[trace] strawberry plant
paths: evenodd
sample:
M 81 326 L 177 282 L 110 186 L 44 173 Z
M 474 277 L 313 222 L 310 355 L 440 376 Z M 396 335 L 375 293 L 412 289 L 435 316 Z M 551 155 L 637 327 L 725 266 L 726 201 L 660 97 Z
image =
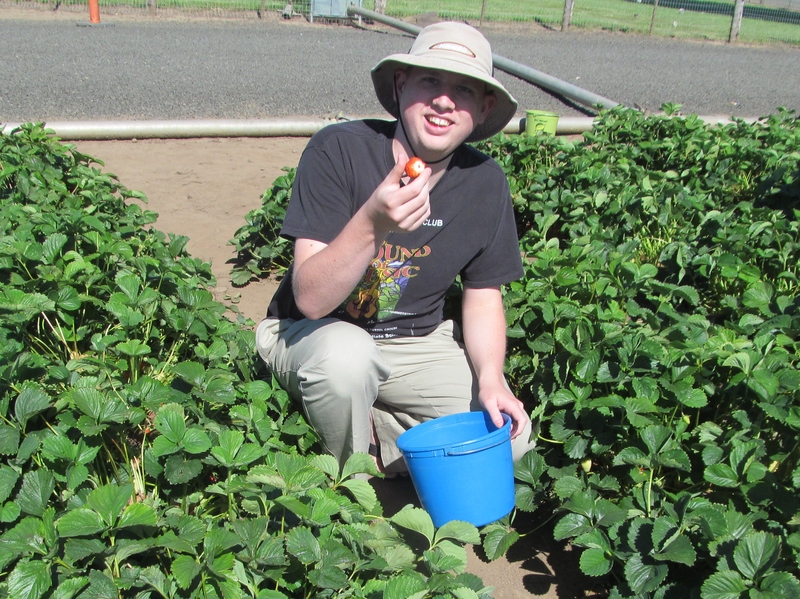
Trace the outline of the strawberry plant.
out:
M 371 485 L 358 475 L 377 474 L 372 457 L 357 453 L 340 470 L 335 458 L 314 453 L 316 437 L 287 396 L 261 368 L 255 350 L 252 322 L 214 300 L 208 289 L 214 281 L 208 264 L 187 255 L 185 237 L 165 235 L 153 227 L 157 216 L 139 206 L 146 199 L 96 167 L 99 162 L 58 141 L 39 125 L 26 125 L 0 138 L 0 523 L 0 598 L 164 598 L 280 599 L 308 597 L 489 597 L 492 590 L 466 571 L 466 544 L 481 540 L 474 526 L 454 522 L 435 530 L 427 513 L 410 507 L 387 518 Z
M 296 169 L 285 167 L 286 174 L 277 178 L 273 183 L 271 188 L 262 195 L 262 205 L 248 213 L 245 217 L 246 224 L 238 229 L 229 244 L 235 246 L 237 254 L 236 262 L 230 273 L 233 285 L 241 286 L 270 274 L 276 277 L 281 277 L 292 262 L 292 247 L 289 241 L 280 236 L 280 231 L 290 195 Z
M 481 530 L 485 555 L 494 560 L 526 534 L 524 512 L 554 517 L 553 538 L 581 549 L 580 568 L 616 598 L 707 598 L 800 597 L 800 273 L 800 128 L 793 112 L 782 109 L 757 121 L 712 126 L 668 103 L 664 116 L 647 116 L 621 107 L 602 112 L 593 129 L 577 141 L 546 135 L 501 135 L 477 145 L 500 163 L 510 182 L 526 273 L 504 293 L 509 329 L 508 379 L 539 425 L 539 446 L 516 465 L 518 513 Z M 275 269 L 266 260 L 250 273 L 258 278 Z M 292 181 L 282 181 L 284 202 Z
M 583 549 L 579 565 L 585 574 L 603 579 L 612 597 L 770 597 L 799 595 L 800 453 L 800 299 L 798 279 L 800 240 L 800 129 L 793 114 L 783 110 L 752 125 L 741 122 L 711 127 L 692 117 L 676 117 L 677 106 L 665 106 L 667 117 L 646 117 L 629 109 L 613 109 L 580 141 L 543 137 L 499 138 L 482 146 L 505 167 L 511 180 L 526 259 L 526 278 L 511 285 L 506 295 L 510 335 L 509 375 L 541 425 L 538 478 L 526 491 L 558 516 L 553 536 Z

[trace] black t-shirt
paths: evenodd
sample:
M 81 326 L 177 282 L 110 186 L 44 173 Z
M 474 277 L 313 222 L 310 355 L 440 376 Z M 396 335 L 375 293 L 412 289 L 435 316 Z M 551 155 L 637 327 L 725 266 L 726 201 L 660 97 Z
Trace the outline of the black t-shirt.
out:
M 522 276 L 522 265 L 511 199 L 505 174 L 493 160 L 469 146 L 463 144 L 453 155 L 447 170 L 430 193 L 431 215 L 417 231 L 390 234 L 359 284 L 345 303 L 329 315 L 361 326 L 376 338 L 427 335 L 441 323 L 445 294 L 459 274 L 464 287 L 480 288 L 499 286 Z M 328 244 L 335 238 L 393 168 L 392 138 L 396 122 L 366 120 L 327 126 L 312 137 L 301 158 L 281 234 L 290 239 L 306 238 Z M 269 306 L 267 317 L 303 319 L 293 300 L 290 269 Z

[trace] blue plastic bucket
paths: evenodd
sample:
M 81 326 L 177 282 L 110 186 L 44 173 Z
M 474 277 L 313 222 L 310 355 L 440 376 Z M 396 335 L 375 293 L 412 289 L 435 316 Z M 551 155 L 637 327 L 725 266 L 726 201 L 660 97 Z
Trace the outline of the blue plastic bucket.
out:
M 397 445 L 404 456 L 415 488 L 423 508 L 428 512 L 437 528 L 452 520 L 462 520 L 480 526 L 496 521 L 511 512 L 515 503 L 513 465 L 510 436 L 511 420 L 504 414 L 505 425 L 498 429 L 485 412 L 479 411 L 444 416 L 422 423 L 404 432 L 397 440 Z

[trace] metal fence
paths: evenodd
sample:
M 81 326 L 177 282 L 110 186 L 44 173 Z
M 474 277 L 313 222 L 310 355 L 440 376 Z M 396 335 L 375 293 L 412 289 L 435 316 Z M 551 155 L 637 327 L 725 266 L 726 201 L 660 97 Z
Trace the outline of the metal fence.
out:
M 734 20 L 734 0 L 355 0 L 363 8 L 385 12 L 389 16 L 405 19 L 454 19 L 480 26 L 491 23 L 535 24 L 556 30 L 571 29 L 589 29 L 707 40 L 729 41 Z M 346 5 L 353 0 L 99 0 L 101 11 L 110 14 L 133 12 L 154 15 L 182 14 L 209 17 L 237 17 L 254 18 L 279 15 L 285 18 L 305 18 L 346 19 Z M 745 0 L 736 40 L 745 43 L 779 43 L 800 44 L 800 0 Z M 87 11 L 87 0 L 0 0 L 0 7 L 11 6 L 67 11 Z M 571 14 L 564 10 L 571 5 Z

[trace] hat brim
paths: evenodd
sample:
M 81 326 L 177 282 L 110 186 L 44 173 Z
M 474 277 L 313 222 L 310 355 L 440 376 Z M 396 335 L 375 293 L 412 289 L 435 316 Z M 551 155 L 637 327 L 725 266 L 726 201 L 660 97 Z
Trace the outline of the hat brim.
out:
M 517 102 L 499 81 L 483 72 L 468 65 L 429 56 L 417 56 L 406 54 L 393 54 L 380 61 L 371 71 L 372 79 L 377 98 L 383 107 L 395 118 L 400 117 L 398 104 L 395 97 L 395 70 L 412 66 L 457 73 L 476 79 L 486 84 L 487 92 L 491 92 L 496 98 L 496 103 L 482 124 L 477 126 L 465 141 L 472 142 L 488 139 L 501 131 L 513 117 L 517 109 Z

